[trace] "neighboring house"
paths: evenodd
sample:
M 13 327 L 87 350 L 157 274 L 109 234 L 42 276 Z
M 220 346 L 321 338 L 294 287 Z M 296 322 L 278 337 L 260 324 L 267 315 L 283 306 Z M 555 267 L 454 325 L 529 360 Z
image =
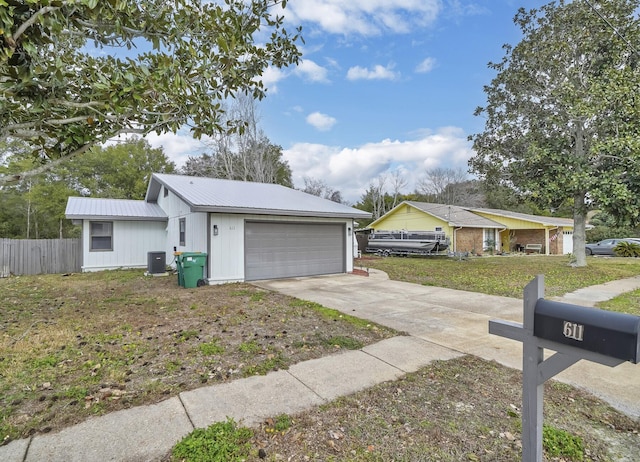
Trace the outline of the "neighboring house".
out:
M 369 224 L 368 228 L 378 230 L 423 230 L 444 231 L 451 240 L 451 250 L 458 252 L 480 252 L 491 249 L 501 252 L 507 252 L 524 249 L 527 244 L 542 244 L 542 253 L 551 254 L 563 254 L 572 252 L 573 221 L 569 219 L 535 216 L 500 210 L 462 207 L 458 206 L 408 201 L 404 201 L 386 214 Z
M 164 174 L 153 174 L 144 200 L 137 201 L 70 197 L 66 209 L 66 217 L 83 226 L 83 271 L 95 271 L 104 269 L 146 267 L 149 252 L 166 252 L 166 264 L 174 264 L 174 251 L 207 252 L 206 278 L 210 284 L 254 280 L 352 272 L 354 251 L 354 220 L 371 218 L 369 213 L 279 185 Z
M 542 244 L 544 253 L 561 255 L 573 252 L 573 234 L 574 224 L 573 219 L 532 215 L 496 209 L 472 208 L 471 211 L 486 218 L 502 223 L 506 228 L 499 236 L 502 247 L 505 251 L 512 251 L 530 244 Z

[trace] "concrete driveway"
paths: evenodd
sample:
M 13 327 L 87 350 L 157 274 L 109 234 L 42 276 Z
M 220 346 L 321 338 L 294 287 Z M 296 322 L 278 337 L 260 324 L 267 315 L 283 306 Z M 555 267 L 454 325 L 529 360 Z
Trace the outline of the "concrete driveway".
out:
M 354 316 L 381 324 L 456 352 L 475 355 L 488 360 L 494 360 L 509 367 L 521 369 L 522 361 L 522 343 L 488 334 L 488 322 L 491 318 L 522 322 L 522 300 L 388 280 L 385 273 L 371 269 L 369 277 L 347 274 L 279 280 L 258 281 L 255 285 L 302 299 L 312 301 Z M 618 409 L 634 417 L 640 417 L 640 365 L 625 363 L 615 368 L 600 365 L 582 360 L 559 375 L 556 379 L 587 390 L 605 400 Z

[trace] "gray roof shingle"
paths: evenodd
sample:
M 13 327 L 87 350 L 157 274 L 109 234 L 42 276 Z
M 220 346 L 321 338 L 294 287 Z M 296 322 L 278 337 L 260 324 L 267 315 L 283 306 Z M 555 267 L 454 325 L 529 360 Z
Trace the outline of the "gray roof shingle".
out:
M 446 222 L 451 226 L 461 227 L 484 228 L 504 228 L 504 225 L 476 214 L 462 207 L 451 205 L 436 204 L 412 201 L 406 201 L 406 203 L 424 212 L 432 215 Z
M 469 210 L 481 213 L 485 213 L 508 218 L 512 218 L 541 224 L 545 226 L 556 226 L 573 227 L 574 225 L 573 219 L 568 218 L 541 216 L 521 213 L 497 209 L 479 208 L 469 208 Z

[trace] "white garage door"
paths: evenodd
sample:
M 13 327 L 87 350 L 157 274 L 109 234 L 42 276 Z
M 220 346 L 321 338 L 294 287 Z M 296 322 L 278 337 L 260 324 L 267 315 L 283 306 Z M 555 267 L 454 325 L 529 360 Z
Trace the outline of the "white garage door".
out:
M 326 274 L 341 273 L 346 271 L 345 231 L 344 224 L 322 223 L 245 222 L 245 280 L 269 279 Z
M 571 231 L 564 231 L 563 234 L 563 254 L 568 254 L 573 253 L 573 232 Z

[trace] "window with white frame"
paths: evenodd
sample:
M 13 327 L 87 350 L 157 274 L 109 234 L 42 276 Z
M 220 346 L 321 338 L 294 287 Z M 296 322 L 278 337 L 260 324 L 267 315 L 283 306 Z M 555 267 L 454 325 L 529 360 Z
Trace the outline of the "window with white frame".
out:
M 180 219 L 179 220 L 179 245 L 181 246 L 185 246 L 186 238 L 186 218 L 182 218 Z
M 90 224 L 90 251 L 113 251 L 113 222 L 91 221 Z
M 496 234 L 496 230 L 492 228 L 485 228 L 483 231 L 483 248 L 486 250 L 491 249 L 495 249 L 497 244 Z

